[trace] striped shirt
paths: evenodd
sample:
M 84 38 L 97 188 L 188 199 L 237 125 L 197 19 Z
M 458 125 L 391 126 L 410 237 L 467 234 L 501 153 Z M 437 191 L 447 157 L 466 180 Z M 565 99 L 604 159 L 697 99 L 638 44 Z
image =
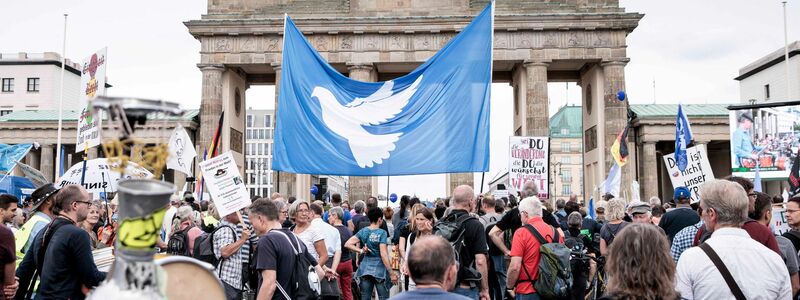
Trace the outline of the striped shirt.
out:
M 243 244 L 240 251 L 242 263 L 249 264 L 250 262 L 251 244 L 254 248 L 258 241 L 258 236 L 256 235 L 248 216 L 246 213 L 241 213 L 242 221 L 249 230 L 251 234 L 247 242 Z M 236 232 L 237 236 L 242 236 L 242 232 L 243 232 L 241 224 L 236 224 Z

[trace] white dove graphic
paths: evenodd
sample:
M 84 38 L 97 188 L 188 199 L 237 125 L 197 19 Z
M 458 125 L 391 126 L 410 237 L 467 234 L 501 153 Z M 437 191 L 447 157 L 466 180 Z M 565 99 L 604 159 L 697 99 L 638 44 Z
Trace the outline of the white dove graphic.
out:
M 343 106 L 328 89 L 318 86 L 313 89 L 311 96 L 317 98 L 322 108 L 322 120 L 331 131 L 347 140 L 351 151 L 359 167 L 368 168 L 381 163 L 390 156 L 390 152 L 395 149 L 395 143 L 403 133 L 381 134 L 372 134 L 364 129 L 363 125 L 379 125 L 394 117 L 402 111 L 416 91 L 423 76 L 419 76 L 412 84 L 403 90 L 393 94 L 392 89 L 394 85 L 393 81 L 386 81 L 381 88 L 366 98 L 358 98 Z

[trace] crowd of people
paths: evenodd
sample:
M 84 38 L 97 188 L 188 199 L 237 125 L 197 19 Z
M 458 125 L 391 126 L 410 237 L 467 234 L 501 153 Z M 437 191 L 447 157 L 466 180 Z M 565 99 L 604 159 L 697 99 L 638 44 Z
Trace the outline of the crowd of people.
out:
M 757 192 L 749 179 L 731 177 L 707 182 L 701 188 L 702 200 L 692 204 L 689 189 L 677 187 L 671 202 L 652 197 L 648 202 L 628 201 L 608 195 L 594 205 L 594 212 L 574 197 L 552 201 L 540 199 L 535 185 L 527 184 L 519 194 L 501 198 L 477 194 L 470 186 L 457 186 L 450 197 L 427 206 L 415 197 L 401 196 L 398 208 L 380 207 L 376 197 L 348 202 L 335 193 L 328 202 L 288 198 L 276 193 L 267 198 L 254 198 L 250 207 L 221 217 L 211 201 L 196 202 L 192 194 L 174 195 L 165 211 L 157 246 L 159 253 L 197 257 L 208 246 L 215 256 L 211 261 L 229 299 L 587 299 L 706 299 L 714 297 L 740 299 L 795 299 L 800 290 L 798 250 L 800 246 L 800 197 L 784 199 Z M 0 299 L 82 299 L 107 276 L 94 265 L 92 250 L 115 245 L 117 220 L 117 201 L 98 202 L 81 186 L 71 185 L 58 189 L 51 184 L 38 188 L 20 209 L 16 196 L 0 195 L 0 213 L 6 226 L 0 226 L 0 261 L 4 266 L 0 279 L 3 289 Z M 770 228 L 773 209 L 784 209 L 792 230 L 777 236 Z

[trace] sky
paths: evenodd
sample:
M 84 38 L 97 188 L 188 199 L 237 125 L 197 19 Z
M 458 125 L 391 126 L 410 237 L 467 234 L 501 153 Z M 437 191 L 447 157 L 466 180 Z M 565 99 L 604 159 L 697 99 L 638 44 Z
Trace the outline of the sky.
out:
M 206 11 L 206 0 L 157 1 L 41 0 L 37 1 L 0 1 L 0 53 L 33 52 L 62 52 L 64 13 L 69 14 L 67 25 L 66 57 L 79 62 L 103 47 L 108 47 L 107 76 L 113 87 L 107 91 L 110 96 L 133 96 L 178 102 L 185 108 L 199 108 L 201 92 L 201 74 L 196 65 L 199 61 L 199 42 L 192 37 L 182 22 L 200 18 Z M 620 0 L 620 5 L 628 11 L 646 14 L 637 27 L 628 37 L 627 55 L 631 60 L 625 70 L 627 95 L 631 104 L 670 103 L 739 103 L 739 84 L 734 80 L 740 68 L 771 52 L 783 47 L 783 20 L 781 0 L 711 0 L 705 1 L 683 0 L 660 1 L 640 0 Z M 491 148 L 490 171 L 485 174 L 485 183 L 507 168 L 507 137 L 512 134 L 511 113 L 511 88 L 506 84 L 493 84 L 491 108 Z M 396 176 L 389 180 L 391 192 L 399 194 L 416 194 L 424 199 L 445 196 L 445 175 L 421 176 Z M 581 89 L 574 83 L 549 83 L 550 115 L 566 104 L 580 104 Z M 257 85 L 246 92 L 247 106 L 257 109 L 272 108 L 274 89 Z M 800 0 L 790 0 L 788 4 L 789 42 L 800 39 Z M 379 179 L 379 193 L 386 194 L 386 176 Z M 475 175 L 475 185 L 481 183 L 481 172 Z

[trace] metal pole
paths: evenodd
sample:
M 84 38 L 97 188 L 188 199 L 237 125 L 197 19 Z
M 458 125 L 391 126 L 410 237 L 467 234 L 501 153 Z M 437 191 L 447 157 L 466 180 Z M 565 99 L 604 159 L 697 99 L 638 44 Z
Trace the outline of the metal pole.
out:
M 57 151 L 56 155 L 55 170 L 54 182 L 57 182 L 60 175 L 59 173 L 61 165 L 61 151 L 59 151 L 61 147 L 62 128 L 63 116 L 63 102 L 64 80 L 64 76 L 66 61 L 66 40 L 67 20 L 68 14 L 64 14 L 63 38 L 62 43 L 62 61 L 60 83 L 59 103 L 58 107 L 59 115 L 58 119 L 57 138 L 57 143 L 56 147 Z
M 386 198 L 387 208 L 389 205 L 389 197 L 390 191 L 389 193 L 390 183 L 390 176 L 387 176 L 387 189 Z
M 784 31 L 784 44 L 785 42 L 784 49 L 785 62 L 786 94 L 786 98 L 787 100 L 791 99 L 790 95 L 791 89 L 791 81 L 789 76 L 790 72 L 789 58 L 788 45 L 788 40 L 787 17 L 786 9 L 787 5 L 787 1 L 782 1 L 783 7 Z
M 480 194 L 484 194 L 483 193 L 484 184 L 485 172 L 482 172 L 481 178 L 480 193 Z

